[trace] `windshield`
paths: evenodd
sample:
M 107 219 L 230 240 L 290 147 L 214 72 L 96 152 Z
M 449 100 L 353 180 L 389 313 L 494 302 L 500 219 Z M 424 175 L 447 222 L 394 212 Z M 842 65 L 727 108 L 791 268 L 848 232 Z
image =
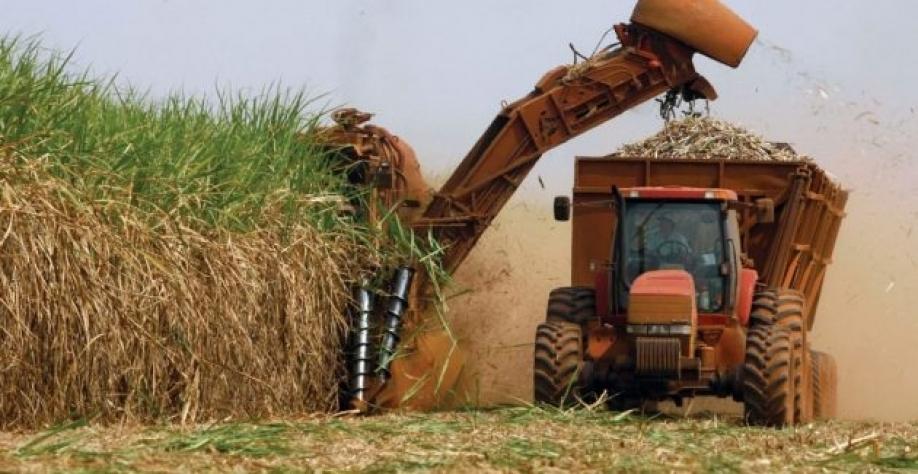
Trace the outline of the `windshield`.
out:
M 699 312 L 714 312 L 722 310 L 724 302 L 725 278 L 721 271 L 724 260 L 723 222 L 719 203 L 712 202 L 628 201 L 623 225 L 624 275 L 627 288 L 639 276 L 648 271 L 663 269 L 684 269 L 693 276 L 696 290 L 696 302 Z

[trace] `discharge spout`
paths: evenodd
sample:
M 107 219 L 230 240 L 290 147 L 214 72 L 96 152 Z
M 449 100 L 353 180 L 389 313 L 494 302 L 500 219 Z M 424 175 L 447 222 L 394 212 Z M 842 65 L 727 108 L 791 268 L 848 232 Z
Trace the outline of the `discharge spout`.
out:
M 757 35 L 757 31 L 729 8 L 717 0 L 639 0 L 631 17 L 632 22 L 642 25 L 681 41 L 701 53 L 717 61 L 734 68 L 739 66 Z

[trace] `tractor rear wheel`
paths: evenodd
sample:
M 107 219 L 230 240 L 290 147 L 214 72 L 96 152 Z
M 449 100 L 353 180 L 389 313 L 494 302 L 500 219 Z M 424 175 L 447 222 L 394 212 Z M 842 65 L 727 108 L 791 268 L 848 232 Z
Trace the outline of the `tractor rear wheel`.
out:
M 534 402 L 556 406 L 569 406 L 575 403 L 582 387 L 580 380 L 584 364 L 583 357 L 583 339 L 580 325 L 567 322 L 550 321 L 537 326 L 534 354 Z
M 813 399 L 814 400 L 813 407 L 814 418 L 818 420 L 827 420 L 835 417 L 837 408 L 837 368 L 835 360 L 832 356 L 823 352 L 815 351 L 811 351 Z
M 811 422 L 813 418 L 813 400 L 810 353 L 807 343 L 805 317 L 805 296 L 798 291 L 782 288 L 770 288 L 755 294 L 750 321 L 751 327 L 766 325 L 779 325 L 786 328 L 791 341 L 792 349 L 792 373 L 794 377 L 794 422 L 799 424 Z
M 552 290 L 549 297 L 546 317 L 546 321 L 555 321 L 573 323 L 582 327 L 596 316 L 595 289 L 588 287 L 565 287 Z
M 791 425 L 794 421 L 795 397 L 792 342 L 787 328 L 780 325 L 761 324 L 751 327 L 747 333 L 746 354 L 742 377 L 742 390 L 746 422 L 752 425 L 780 427 Z

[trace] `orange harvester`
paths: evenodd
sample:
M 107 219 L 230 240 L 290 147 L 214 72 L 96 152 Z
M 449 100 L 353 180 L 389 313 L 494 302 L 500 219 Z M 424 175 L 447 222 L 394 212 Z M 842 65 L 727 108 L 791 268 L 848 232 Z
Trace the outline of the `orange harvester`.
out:
M 807 336 L 847 195 L 812 163 L 750 162 L 739 159 L 670 162 L 611 157 L 578 160 L 573 203 L 564 197 L 556 202 L 556 216 L 565 219 L 573 208 L 572 287 L 555 290 L 550 296 L 546 322 L 538 327 L 534 349 L 535 399 L 557 405 L 603 393 L 616 394 L 610 402 L 623 407 L 647 401 L 707 394 L 736 397 L 746 403 L 750 422 L 785 425 L 832 413 L 834 365 L 829 356 L 809 351 Z M 376 220 L 392 207 L 417 234 L 437 239 L 446 271 L 455 271 L 543 153 L 663 93 L 689 100 L 717 98 L 712 86 L 696 72 L 691 59 L 697 51 L 727 65 L 738 67 L 757 32 L 717 0 L 639 0 L 630 23 L 614 26 L 620 45 L 603 49 L 580 63 L 549 70 L 528 95 L 505 106 L 442 187 L 431 195 L 420 174 L 417 159 L 408 145 L 382 128 L 365 124 L 371 116 L 352 109 L 335 114 L 336 125 L 326 130 L 326 140 L 346 155 L 353 182 L 373 189 L 367 216 Z M 382 309 L 369 289 L 359 290 L 350 366 L 349 403 L 359 408 L 388 407 L 432 408 L 453 385 L 463 362 L 461 352 L 443 331 L 427 329 L 432 318 L 424 310 L 429 281 L 409 267 L 398 271 Z M 383 319 L 379 349 L 372 354 L 374 322 Z

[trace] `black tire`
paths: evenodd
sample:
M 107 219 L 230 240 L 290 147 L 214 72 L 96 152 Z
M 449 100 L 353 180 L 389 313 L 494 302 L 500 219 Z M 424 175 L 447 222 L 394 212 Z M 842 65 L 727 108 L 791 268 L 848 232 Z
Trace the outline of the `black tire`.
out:
M 534 355 L 534 402 L 560 407 L 576 404 L 581 391 L 581 375 L 583 368 L 583 340 L 580 325 L 564 322 L 550 321 L 537 326 Z
M 757 292 L 754 299 L 750 321 L 751 327 L 776 324 L 787 328 L 791 340 L 793 356 L 793 364 L 792 371 L 794 378 L 794 422 L 799 424 L 811 422 L 813 418 L 813 398 L 810 355 L 807 348 L 806 325 L 804 317 L 806 303 L 804 295 L 798 291 L 781 288 L 770 288 L 763 291 Z
M 549 297 L 546 318 L 547 322 L 566 322 L 576 324 L 582 327 L 596 317 L 595 289 L 588 287 L 566 287 L 552 290 Z
M 746 421 L 751 425 L 777 427 L 788 426 L 794 424 L 794 379 L 792 371 L 792 341 L 787 329 L 779 325 L 763 325 L 752 326 L 747 334 L 746 355 L 742 377 L 742 390 Z
M 811 351 L 811 356 L 813 399 L 813 414 L 815 419 L 820 420 L 827 420 L 835 418 L 837 414 L 837 368 L 835 360 L 831 355 L 817 351 Z

